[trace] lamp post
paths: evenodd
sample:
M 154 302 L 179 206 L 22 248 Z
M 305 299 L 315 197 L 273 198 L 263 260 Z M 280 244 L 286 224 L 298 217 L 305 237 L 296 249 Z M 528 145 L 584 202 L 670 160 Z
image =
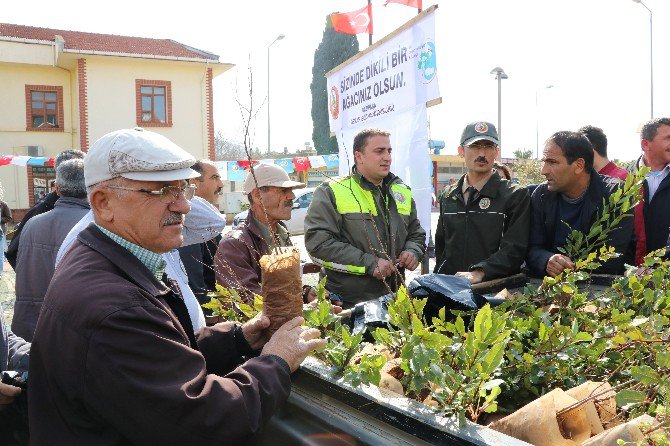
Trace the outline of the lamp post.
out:
M 267 84 L 268 82 L 267 91 L 267 122 L 268 126 L 267 139 L 267 152 L 270 152 L 271 135 L 270 114 L 270 48 L 276 41 L 281 40 L 285 38 L 285 34 L 280 34 L 267 46 L 267 78 L 268 76 Z
M 501 67 L 496 67 L 491 70 L 490 74 L 495 74 L 495 77 L 498 83 L 498 125 L 497 127 L 500 144 L 502 144 L 501 129 L 501 81 L 504 79 L 508 79 L 508 76 Z
M 654 97 L 653 90 L 654 86 L 653 75 L 653 14 L 651 9 L 644 3 L 640 0 L 631 0 L 640 4 L 649 11 L 649 19 L 650 25 L 649 29 L 650 33 L 650 105 L 651 119 L 655 118 L 654 117 Z
M 539 159 L 539 115 L 538 98 L 539 90 L 536 90 L 535 94 L 536 128 L 536 159 Z M 549 89 L 555 87 L 552 85 L 548 85 L 544 87 L 540 90 L 543 90 Z

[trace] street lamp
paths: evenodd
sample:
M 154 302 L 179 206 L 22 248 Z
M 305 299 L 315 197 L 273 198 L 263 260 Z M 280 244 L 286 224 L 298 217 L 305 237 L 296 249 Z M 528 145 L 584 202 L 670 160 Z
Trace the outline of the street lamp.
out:
M 491 70 L 490 74 L 496 74 L 495 78 L 497 79 L 498 83 L 498 129 L 497 127 L 498 133 L 498 138 L 501 144 L 502 141 L 501 134 L 501 81 L 504 79 L 508 79 L 508 76 L 501 67 L 496 67 Z
M 650 94 L 651 120 L 654 116 L 654 107 L 653 103 L 654 99 L 653 89 L 654 85 L 653 76 L 653 14 L 650 8 L 645 5 L 641 0 L 632 0 L 633 2 L 638 3 L 648 10 L 649 14 L 650 28 Z
M 539 159 L 539 115 L 538 98 L 539 90 L 536 90 L 535 95 L 535 101 L 536 123 L 536 159 Z M 544 87 L 540 90 L 543 90 L 549 89 L 555 87 L 552 85 L 548 85 Z
M 267 152 L 270 152 L 271 135 L 270 131 L 271 129 L 270 122 L 270 48 L 276 41 L 281 40 L 285 38 L 285 34 L 280 34 L 267 46 L 267 85 L 267 122 L 268 126 L 267 139 Z

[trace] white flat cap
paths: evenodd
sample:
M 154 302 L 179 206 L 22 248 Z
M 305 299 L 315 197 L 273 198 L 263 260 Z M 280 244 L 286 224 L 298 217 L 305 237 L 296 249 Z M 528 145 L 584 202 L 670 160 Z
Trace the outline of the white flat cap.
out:
M 87 187 L 116 177 L 122 177 L 133 180 L 144 181 L 166 181 L 183 180 L 197 177 L 201 174 L 189 168 L 197 161 L 194 157 L 164 136 L 138 127 L 133 129 L 123 129 L 106 134 L 96 141 L 91 147 L 84 161 L 84 169 L 85 183 Z

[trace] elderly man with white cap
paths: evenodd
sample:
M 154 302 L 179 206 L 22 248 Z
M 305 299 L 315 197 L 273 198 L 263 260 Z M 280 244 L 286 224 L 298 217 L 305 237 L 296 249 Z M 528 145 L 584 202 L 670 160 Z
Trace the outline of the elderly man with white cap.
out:
M 224 234 L 218 248 L 215 263 L 217 283 L 225 287 L 237 290 L 241 296 L 251 300 L 254 293 L 262 294 L 260 283 L 261 277 L 260 258 L 276 247 L 292 246 L 288 231 L 282 220 L 290 220 L 294 197 L 293 190 L 306 187 L 304 183 L 292 181 L 284 169 L 274 164 L 258 164 L 248 171 L 244 184 L 244 191 L 247 195 L 250 206 L 247 218 L 243 227 Z
M 324 345 L 317 330 L 303 328 L 301 317 L 288 322 L 267 341 L 264 333 L 270 322 L 264 314 L 243 325 L 224 323 L 193 333 L 188 313 L 177 286 L 165 278 L 163 254 L 182 244 L 182 226 L 194 191 L 185 181 L 199 174 L 189 168 L 196 160 L 164 136 L 140 129 L 114 131 L 100 138 L 91 148 L 85 162 L 85 181 L 95 222 L 82 231 L 56 271 L 44 301 L 31 352 L 29 406 L 32 444 L 243 444 L 256 434 L 290 394 L 290 373 L 296 369 L 309 352 Z

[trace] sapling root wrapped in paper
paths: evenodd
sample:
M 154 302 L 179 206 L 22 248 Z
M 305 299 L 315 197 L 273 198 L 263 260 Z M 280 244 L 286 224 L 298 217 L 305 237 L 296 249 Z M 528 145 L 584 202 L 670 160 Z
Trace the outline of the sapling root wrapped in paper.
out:
M 269 330 L 271 335 L 286 322 L 297 316 L 302 316 L 303 312 L 302 287 L 300 271 L 300 252 L 294 248 L 280 248 L 272 254 L 261 256 L 260 263 L 262 271 L 262 289 L 264 297 L 263 308 L 271 323 Z

